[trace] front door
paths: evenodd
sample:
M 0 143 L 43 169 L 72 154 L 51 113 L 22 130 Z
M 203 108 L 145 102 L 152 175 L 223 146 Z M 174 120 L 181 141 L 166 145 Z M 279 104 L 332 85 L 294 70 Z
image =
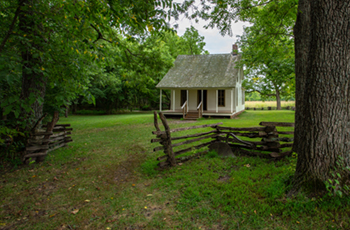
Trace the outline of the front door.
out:
M 203 90 L 203 110 L 206 111 L 207 109 L 207 90 Z M 198 104 L 202 101 L 201 94 L 202 96 L 201 91 L 202 90 L 198 90 L 197 93 L 197 105 L 200 105 Z

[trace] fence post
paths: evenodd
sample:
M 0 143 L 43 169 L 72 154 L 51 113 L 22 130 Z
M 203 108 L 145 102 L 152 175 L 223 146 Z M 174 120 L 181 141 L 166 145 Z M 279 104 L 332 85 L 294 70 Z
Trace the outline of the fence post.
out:
M 176 161 L 172 148 L 171 139 L 170 128 L 168 124 L 167 123 L 165 116 L 160 111 L 159 116 L 165 128 L 165 135 L 164 135 L 161 137 L 163 141 L 162 140 L 162 144 L 164 147 L 164 153 L 168 155 L 167 160 L 171 166 L 175 166 L 176 165 Z M 156 122 L 158 126 L 158 124 L 156 121 L 156 111 L 155 114 L 155 126 L 156 126 Z M 158 129 L 156 127 L 157 131 L 160 131 L 159 126 Z
M 278 135 L 277 130 L 275 126 L 266 126 L 265 129 L 266 134 L 267 134 L 266 138 L 263 138 L 262 141 L 265 142 L 268 149 L 273 149 L 275 150 L 273 151 L 280 152 L 280 145 L 279 141 L 273 141 L 273 139 L 278 138 Z

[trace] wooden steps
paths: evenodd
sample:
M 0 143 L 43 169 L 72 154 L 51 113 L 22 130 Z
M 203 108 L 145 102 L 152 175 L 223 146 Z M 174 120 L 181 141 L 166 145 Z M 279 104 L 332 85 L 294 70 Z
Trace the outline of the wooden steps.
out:
M 195 120 L 199 118 L 198 112 L 188 112 L 185 117 L 185 119 L 190 120 Z

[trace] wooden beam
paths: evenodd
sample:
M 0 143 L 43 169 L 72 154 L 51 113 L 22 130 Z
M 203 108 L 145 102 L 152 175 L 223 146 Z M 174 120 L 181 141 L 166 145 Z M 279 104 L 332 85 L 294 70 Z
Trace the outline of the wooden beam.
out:
M 71 124 L 57 124 L 53 127 L 60 126 L 68 127 L 72 125 Z M 42 127 L 47 127 L 46 123 L 45 125 L 42 125 Z
M 209 127 L 213 127 L 214 128 L 219 125 L 223 124 L 221 121 L 220 123 L 212 124 L 203 125 L 187 127 L 182 128 L 172 129 L 171 128 L 170 133 L 181 131 L 193 129 Z M 163 134 L 166 132 L 164 131 L 153 131 L 152 134 L 161 135 L 159 134 Z
M 183 145 L 188 144 L 202 140 L 210 138 L 213 138 L 219 136 L 219 134 L 215 134 L 211 135 L 202 137 L 189 140 L 182 142 L 181 142 L 174 144 L 171 145 L 172 149 L 174 147 L 177 147 Z M 156 147 L 152 150 L 155 152 L 160 150 L 165 149 L 165 146 L 159 146 L 157 147 Z
M 161 131 L 159 127 L 158 121 L 157 116 L 158 118 L 157 113 L 158 112 L 154 111 L 154 125 L 156 129 L 156 131 Z
M 203 92 L 203 88 L 201 91 L 201 95 L 202 107 L 201 109 L 203 110 L 201 111 L 203 115 L 204 101 Z
M 218 134 L 212 134 L 214 135 L 210 135 L 202 137 L 189 140 L 183 142 L 175 143 L 177 144 L 172 144 L 172 147 L 175 147 L 183 145 L 192 143 L 198 141 L 210 138 L 213 138 L 218 136 Z
M 278 134 L 293 134 L 294 136 L 294 131 L 286 132 L 284 132 L 278 131 Z
M 63 132 L 65 131 L 57 133 L 56 133 L 50 136 L 50 139 L 61 136 L 66 136 L 67 134 L 71 134 L 71 132 Z
M 49 145 L 34 145 L 26 147 L 26 151 L 30 151 L 41 150 L 45 150 L 49 149 Z
M 216 107 L 216 113 L 218 113 L 218 90 L 216 90 L 216 105 L 215 103 Z
M 60 137 L 51 138 L 50 136 L 49 142 L 52 143 L 59 140 L 63 140 L 67 137 L 63 136 L 58 136 Z
M 243 128 L 228 127 L 218 126 L 217 129 L 222 130 L 226 130 L 241 131 L 264 131 L 265 129 L 265 127 L 241 127 Z
M 47 152 L 50 152 L 62 147 L 66 146 L 66 143 L 63 143 L 59 145 L 54 147 L 54 148 L 49 149 Z
M 188 148 L 175 152 L 174 153 L 175 156 L 177 156 L 184 153 L 191 151 L 195 149 L 199 149 L 209 145 L 212 143 L 216 142 L 216 140 L 215 140 L 213 141 L 212 141 L 205 143 L 195 146 Z M 166 156 L 160 156 L 162 157 L 158 157 L 157 160 L 159 161 L 164 159 L 168 157 Z
M 32 133 L 31 136 L 38 136 L 51 135 L 54 133 L 52 132 L 35 132 L 37 133 Z
M 188 138 L 202 136 L 212 133 L 216 133 L 216 130 L 212 130 L 214 131 L 211 131 L 203 133 L 189 135 L 178 137 L 172 137 L 171 140 L 187 139 Z M 161 139 L 151 139 L 151 143 L 160 142 L 163 140 Z
M 233 112 L 233 87 L 231 90 L 231 115 Z
M 172 102 L 173 111 L 175 111 L 176 100 L 175 93 L 175 89 L 173 90 L 172 91 L 173 98 L 171 99 L 173 99 Z
M 262 145 L 266 144 L 266 142 L 256 141 L 246 141 L 246 140 L 244 141 L 255 145 Z M 228 141 L 232 143 L 238 143 L 236 140 L 235 142 L 233 138 L 229 138 Z M 222 141 L 226 141 L 226 138 L 222 136 L 218 138 L 220 139 L 218 140 Z
M 226 137 L 226 140 L 224 141 L 228 142 L 230 136 L 231 137 L 237 142 L 248 146 L 249 146 L 253 148 L 255 147 L 255 145 L 249 142 L 244 141 L 235 136 L 233 133 L 228 133 Z
M 186 98 L 187 104 L 186 109 L 186 113 L 188 113 L 189 109 L 189 92 L 190 91 L 186 90 Z
M 162 109 L 162 89 L 160 89 L 160 101 L 159 110 L 161 113 Z
M 54 127 L 53 132 L 64 131 L 71 131 L 74 129 L 72 128 L 58 127 Z
M 153 152 L 159 151 L 165 149 L 165 148 L 162 144 L 162 146 L 155 147 L 153 150 Z
M 295 127 L 295 123 L 279 122 L 260 122 L 259 125 L 264 126 L 273 126 L 288 127 Z
M 163 143 L 165 151 L 167 154 L 168 160 L 171 166 L 175 166 L 176 164 L 176 162 L 174 154 L 172 148 L 171 139 L 170 128 L 163 113 L 159 113 L 159 115 L 165 129 L 166 135 L 166 139 Z
M 278 141 L 287 142 L 292 142 L 295 140 L 292 138 L 283 137 L 279 138 L 262 138 L 262 141 L 265 142 L 274 142 Z
M 225 134 L 232 133 L 236 135 L 237 136 L 242 136 L 250 138 L 254 138 L 265 137 L 267 134 L 264 132 L 260 132 L 248 133 L 232 132 L 224 132 L 220 131 L 220 134 Z

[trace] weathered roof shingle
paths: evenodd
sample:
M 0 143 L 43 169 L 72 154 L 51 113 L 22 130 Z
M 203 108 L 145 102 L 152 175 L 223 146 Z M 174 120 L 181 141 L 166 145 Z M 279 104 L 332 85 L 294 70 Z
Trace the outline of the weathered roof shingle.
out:
M 175 61 L 174 65 L 157 85 L 156 88 L 228 88 L 235 87 L 237 79 L 238 71 L 235 67 L 240 58 L 240 55 L 224 54 L 212 54 L 208 55 L 179 55 Z

